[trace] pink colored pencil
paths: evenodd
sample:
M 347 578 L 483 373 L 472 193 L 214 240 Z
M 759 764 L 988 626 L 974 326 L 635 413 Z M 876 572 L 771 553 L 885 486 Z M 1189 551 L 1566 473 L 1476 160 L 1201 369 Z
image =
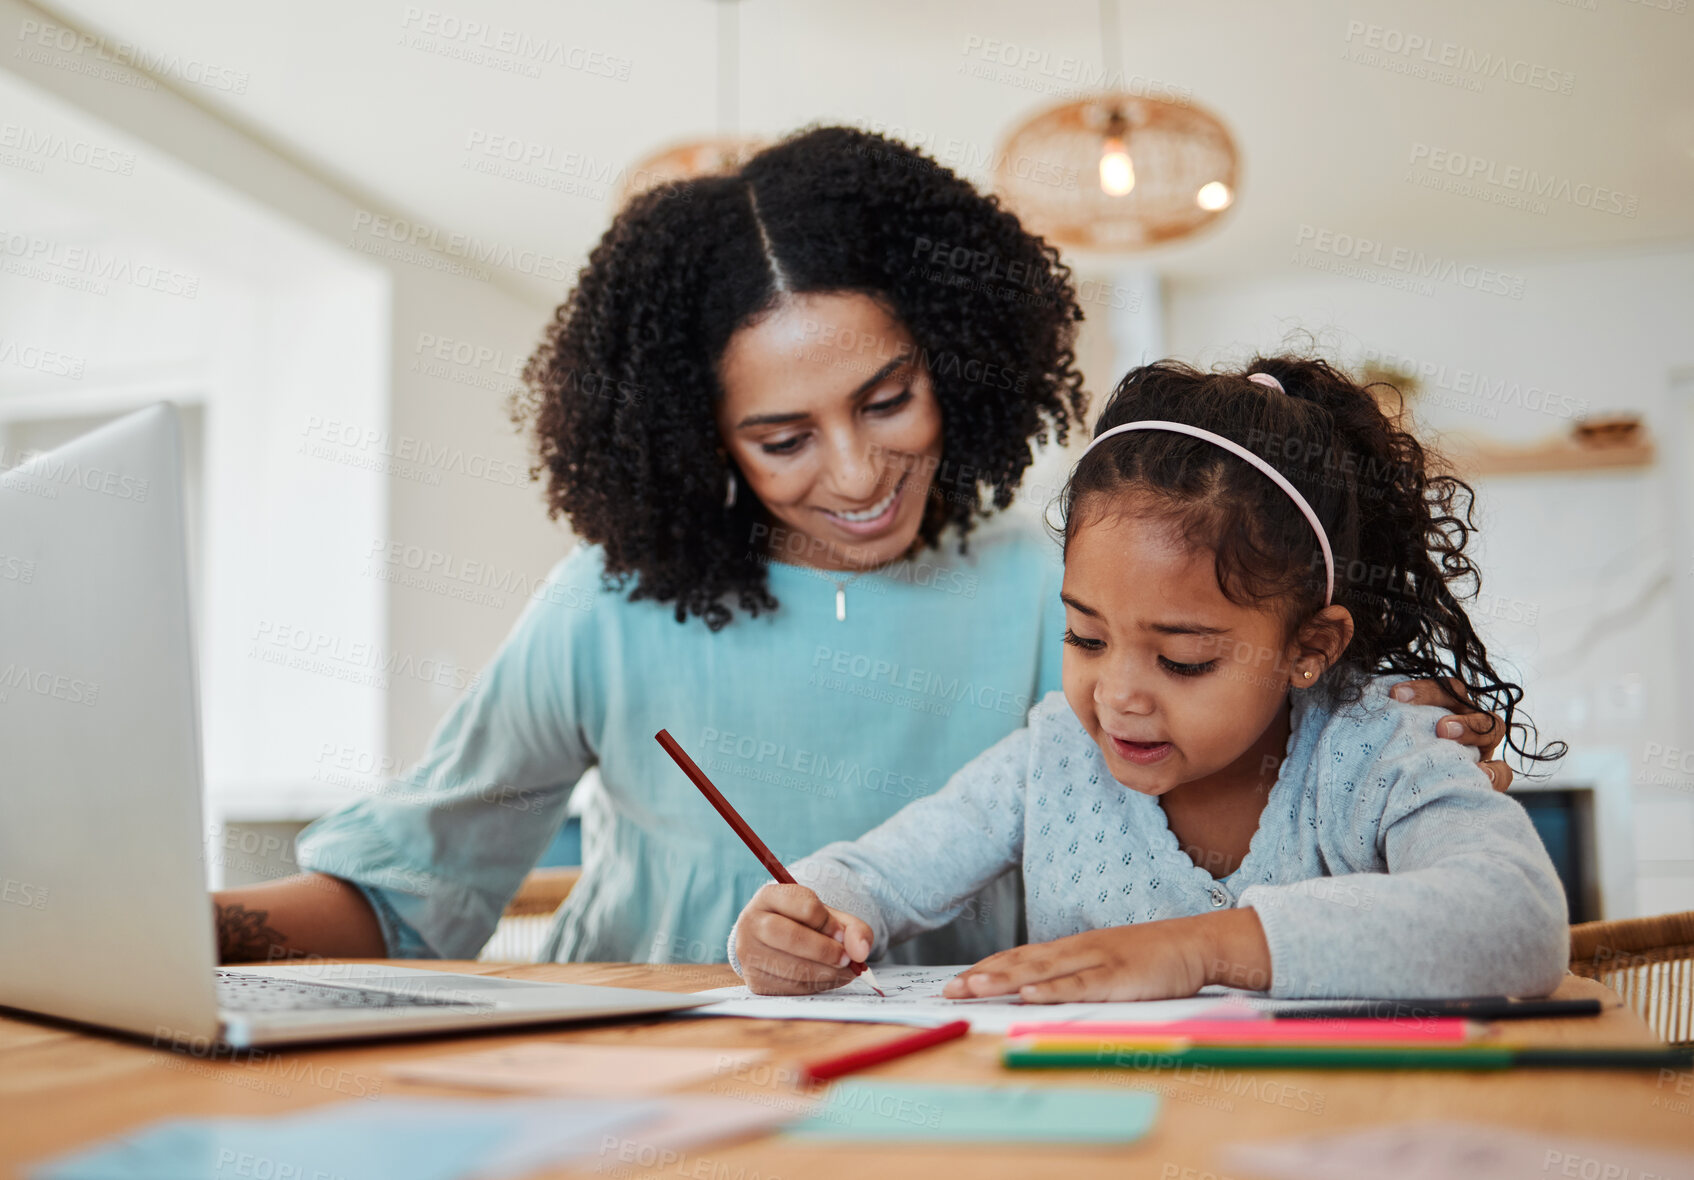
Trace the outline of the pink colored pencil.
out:
M 1252 1020 L 1193 1020 L 1155 1023 L 1083 1022 L 1022 1023 L 1011 1026 L 1009 1037 L 1039 1040 L 1043 1046 L 1085 1046 L 1124 1041 L 1177 1038 L 1203 1044 L 1464 1043 L 1475 1037 L 1474 1023 L 1460 1018 L 1426 1019 Z

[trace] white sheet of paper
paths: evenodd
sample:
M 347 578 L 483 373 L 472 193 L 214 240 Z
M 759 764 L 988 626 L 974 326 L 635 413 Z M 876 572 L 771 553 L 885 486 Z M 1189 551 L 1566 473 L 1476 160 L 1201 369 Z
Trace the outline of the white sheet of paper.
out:
M 1694 1180 L 1694 1156 L 1650 1149 L 1618 1141 L 1566 1139 L 1556 1134 L 1530 1133 L 1507 1127 L 1459 1122 L 1424 1121 L 1376 1126 L 1337 1134 L 1233 1144 L 1225 1149 L 1225 1166 L 1267 1180 L 1356 1180 L 1359 1176 L 1381 1180 L 1542 1180 L 1563 1176 Z
M 529 1042 L 466 1054 L 456 1054 L 390 1065 L 385 1072 L 407 1081 L 485 1089 L 575 1094 L 604 1098 L 648 1095 L 714 1078 L 765 1056 L 764 1051 L 583 1044 L 554 1042 Z
M 818 1102 L 795 1094 L 760 1095 L 760 1099 L 683 1094 L 667 1099 L 663 1114 L 653 1122 L 605 1136 L 597 1153 L 606 1166 L 650 1161 L 660 1153 L 690 1151 L 715 1144 L 731 1142 L 764 1133 L 810 1114 Z M 675 1171 L 698 1166 L 699 1161 L 676 1162 Z M 710 1175 L 719 1176 L 726 1173 L 714 1168 Z M 605 1142 L 614 1137 L 616 1145 Z
M 768 1132 L 809 1112 L 810 1105 L 791 1095 L 780 1104 L 765 1104 L 739 1098 L 698 1095 L 677 1095 L 657 1100 L 648 1118 L 586 1136 L 563 1133 L 547 1119 L 531 1120 L 480 1164 L 476 1172 L 477 1180 L 514 1180 L 538 1170 L 570 1166 L 594 1172 L 625 1174 L 659 1159 Z M 685 1157 L 674 1161 L 678 1171 L 709 1161 Z M 569 1105 L 561 1105 L 561 1113 L 569 1115 Z
M 404 1151 L 430 1150 L 415 1143 L 412 1125 L 427 1133 L 457 1126 L 463 1136 L 482 1144 L 469 1166 L 454 1174 L 484 1180 L 516 1180 L 539 1169 L 592 1158 L 613 1142 L 640 1137 L 648 1127 L 660 1127 L 673 1118 L 676 1106 L 690 1101 L 687 1096 L 633 1100 L 589 1100 L 550 1098 L 414 1098 L 385 1094 L 381 1103 L 351 1101 L 295 1112 L 276 1121 L 275 1127 L 292 1142 L 309 1144 L 292 1175 L 332 1177 L 370 1176 L 377 1172 L 358 1166 L 360 1157 L 347 1154 L 352 1147 L 377 1152 L 391 1162 Z M 412 1174 L 404 1165 L 381 1174 Z M 181 1175 L 199 1175 L 200 1171 L 184 1167 Z M 262 1146 L 253 1148 L 263 1158 L 269 1151 Z
M 722 1002 L 686 1011 L 688 1016 L 734 1016 L 771 1019 L 808 1019 L 894 1023 L 933 1026 L 961 1019 L 970 1020 L 974 1032 L 1005 1033 L 1012 1024 L 1034 1019 L 1055 1021 L 1080 1020 L 1142 1023 L 1253 1014 L 1235 996 L 1222 992 L 1175 1000 L 1030 1005 L 1011 997 L 955 1000 L 940 995 L 943 985 L 968 965 L 942 967 L 887 966 L 874 969 L 886 997 L 879 997 L 862 977 L 835 991 L 796 997 L 755 996 L 744 986 L 714 989 L 696 994 L 723 997 Z

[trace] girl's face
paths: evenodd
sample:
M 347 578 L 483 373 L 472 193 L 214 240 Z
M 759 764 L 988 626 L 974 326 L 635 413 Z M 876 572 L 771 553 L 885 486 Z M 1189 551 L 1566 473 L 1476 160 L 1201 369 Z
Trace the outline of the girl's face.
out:
M 1264 775 L 1256 746 L 1287 703 L 1290 684 L 1308 684 L 1301 670 L 1322 671 L 1321 664 L 1293 664 L 1302 649 L 1288 637 L 1285 617 L 1277 609 L 1257 609 L 1232 603 L 1217 585 L 1213 554 L 1185 545 L 1167 520 L 1114 506 L 1101 514 L 1081 513 L 1068 541 L 1062 591 L 1067 621 L 1062 683 L 1069 706 L 1102 751 L 1114 779 L 1151 797 L 1230 768 Z
M 857 293 L 791 297 L 765 318 L 734 333 L 719 364 L 719 379 L 724 392 L 717 414 L 720 435 L 743 484 L 741 495 L 751 490 L 786 532 L 764 540 L 749 536 L 748 545 L 788 563 L 835 570 L 873 568 L 900 558 L 916 540 L 943 443 L 940 409 L 910 333 L 873 299 Z

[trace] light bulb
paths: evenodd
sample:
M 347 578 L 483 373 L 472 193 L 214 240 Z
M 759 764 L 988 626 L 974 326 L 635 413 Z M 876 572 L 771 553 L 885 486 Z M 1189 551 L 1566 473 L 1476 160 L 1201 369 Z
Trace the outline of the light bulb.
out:
M 1221 181 L 1212 181 L 1202 186 L 1198 191 L 1196 198 L 1197 203 L 1200 208 L 1207 211 L 1219 211 L 1225 209 L 1232 203 L 1233 195 L 1229 187 Z
M 1109 138 L 1105 140 L 1099 167 L 1101 189 L 1110 196 L 1123 196 L 1131 191 L 1135 182 L 1133 164 L 1122 140 L 1117 138 Z

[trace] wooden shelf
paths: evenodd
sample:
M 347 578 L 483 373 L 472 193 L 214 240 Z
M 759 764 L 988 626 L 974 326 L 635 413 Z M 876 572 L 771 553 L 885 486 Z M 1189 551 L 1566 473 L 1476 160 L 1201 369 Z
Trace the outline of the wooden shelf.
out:
M 1525 446 L 1512 446 L 1466 439 L 1452 439 L 1439 449 L 1449 458 L 1458 475 L 1465 476 L 1531 474 L 1571 471 L 1640 468 L 1651 466 L 1655 457 L 1655 448 L 1650 437 L 1644 435 L 1635 441 L 1609 445 L 1586 445 L 1567 438 L 1559 438 Z

